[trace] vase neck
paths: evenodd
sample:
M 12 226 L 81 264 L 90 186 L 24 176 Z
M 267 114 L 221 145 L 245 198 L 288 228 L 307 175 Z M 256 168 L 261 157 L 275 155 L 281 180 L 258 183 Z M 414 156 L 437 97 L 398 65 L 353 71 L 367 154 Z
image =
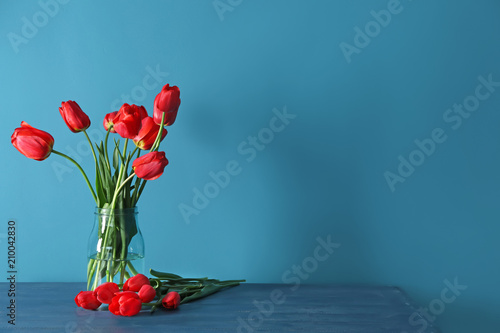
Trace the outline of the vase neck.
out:
M 135 205 L 135 207 L 129 208 L 114 208 L 116 209 L 102 208 L 96 207 L 95 210 L 95 214 L 98 215 L 112 215 L 116 216 L 123 215 L 134 215 L 138 214 L 138 209 Z

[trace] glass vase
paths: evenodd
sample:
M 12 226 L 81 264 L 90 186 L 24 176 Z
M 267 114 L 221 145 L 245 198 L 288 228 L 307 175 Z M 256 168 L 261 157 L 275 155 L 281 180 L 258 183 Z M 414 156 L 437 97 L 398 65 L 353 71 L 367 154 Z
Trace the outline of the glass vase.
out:
M 88 245 L 87 290 L 93 290 L 98 286 L 106 282 L 114 282 L 120 285 L 131 276 L 141 273 L 144 274 L 144 258 L 145 252 L 144 241 L 138 223 L 138 213 L 137 206 L 133 208 L 115 209 L 96 208 L 95 213 L 94 225 L 88 241 Z

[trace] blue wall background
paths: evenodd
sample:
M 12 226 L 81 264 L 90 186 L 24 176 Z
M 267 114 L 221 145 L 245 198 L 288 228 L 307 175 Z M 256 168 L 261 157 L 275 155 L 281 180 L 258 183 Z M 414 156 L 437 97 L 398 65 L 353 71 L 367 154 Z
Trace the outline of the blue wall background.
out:
M 164 83 L 180 86 L 182 102 L 179 114 L 163 145 L 171 162 L 162 178 L 150 183 L 139 203 L 141 228 L 147 245 L 147 267 L 188 275 L 204 275 L 222 278 L 245 278 L 250 282 L 290 283 L 293 276 L 301 283 L 347 283 L 399 285 L 423 308 L 440 298 L 446 280 L 468 286 L 435 320 L 447 332 L 498 332 L 500 328 L 499 292 L 500 180 L 500 86 L 478 88 L 483 100 L 474 106 L 478 76 L 500 82 L 500 2 L 492 0 L 468 1 L 395 1 L 295 1 L 287 0 L 221 1 L 220 16 L 212 1 L 66 1 L 47 7 L 44 2 L 8 0 L 0 5 L 1 95 L 1 204 L 4 222 L 2 242 L 5 251 L 6 219 L 18 220 L 18 281 L 84 281 L 86 245 L 93 221 L 93 202 L 77 169 L 56 170 L 66 163 L 56 155 L 41 163 L 25 158 L 10 145 L 9 137 L 22 120 L 51 133 L 56 139 L 55 148 L 81 159 L 86 171 L 94 166 L 83 136 L 69 132 L 58 112 L 61 100 L 75 99 L 94 122 L 89 132 L 100 138 L 103 116 L 124 102 L 142 104 L 152 113 L 153 99 Z M 222 170 L 234 159 L 242 169 L 198 215 L 191 215 L 187 224 L 179 209 L 180 204 L 193 205 L 194 192 L 212 181 L 209 173 Z M 250 162 L 237 148 L 267 127 L 275 112 L 285 110 L 294 117 Z M 392 189 L 385 177 L 386 172 L 398 173 L 399 157 L 411 158 L 420 165 Z M 414 141 L 427 139 L 439 127 L 446 139 L 422 162 Z M 318 237 L 340 244 L 326 260 L 310 266 Z M 465 102 L 473 112 L 464 111 L 460 126 L 447 110 Z M 372 13 L 392 9 L 390 21 L 381 14 L 384 26 L 376 23 Z M 294 274 L 291 268 L 306 262 L 307 276 Z M 341 47 L 357 47 L 357 51 L 346 57 Z M 357 36 L 356 27 L 367 30 L 372 37 Z M 11 41 L 13 34 L 24 40 L 18 44 Z M 156 71 L 157 81 L 146 77 Z M 36 22 L 36 31 L 27 26 Z

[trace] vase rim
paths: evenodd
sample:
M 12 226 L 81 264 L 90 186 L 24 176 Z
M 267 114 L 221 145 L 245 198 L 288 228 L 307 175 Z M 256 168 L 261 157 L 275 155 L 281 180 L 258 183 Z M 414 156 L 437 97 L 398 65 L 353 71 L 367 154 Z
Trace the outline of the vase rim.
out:
M 133 206 L 135 207 L 127 208 L 115 208 L 114 211 L 115 215 L 118 214 L 122 215 L 125 214 L 132 214 L 132 213 L 136 214 L 138 213 L 138 209 L 137 206 Z M 108 208 L 104 208 L 96 207 L 95 210 L 95 214 L 98 215 L 108 215 L 111 213 L 112 209 Z

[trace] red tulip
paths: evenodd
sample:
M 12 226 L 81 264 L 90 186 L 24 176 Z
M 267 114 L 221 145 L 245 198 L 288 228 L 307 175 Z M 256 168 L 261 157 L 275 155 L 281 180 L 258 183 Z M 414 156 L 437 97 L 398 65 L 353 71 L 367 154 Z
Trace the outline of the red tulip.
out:
M 133 140 L 137 147 L 144 150 L 150 150 L 157 136 L 160 129 L 160 126 L 155 123 L 152 117 L 147 117 L 142 120 L 142 126 L 137 136 Z M 161 142 L 167 134 L 167 130 L 163 128 L 162 133 Z
M 115 283 L 111 282 L 107 282 L 97 287 L 94 291 L 94 296 L 102 303 L 106 304 L 110 304 L 112 300 L 116 293 L 120 292 L 118 285 Z
M 94 296 L 93 291 L 81 291 L 75 298 L 75 302 L 79 308 L 80 307 L 90 310 L 94 310 L 98 308 L 101 304 L 101 302 Z
M 113 128 L 121 137 L 131 139 L 138 135 L 139 131 L 141 127 L 142 119 L 147 117 L 147 113 L 146 109 L 142 106 L 123 104 L 116 116 L 113 120 L 114 125 Z
M 154 288 L 150 285 L 146 285 L 146 284 L 142 286 L 138 293 L 139 296 L 143 303 L 148 303 L 152 301 L 155 297 L 156 296 L 156 292 Z
M 115 111 L 107 114 L 106 115 L 103 122 L 104 127 L 107 132 L 108 130 L 108 129 L 111 125 L 111 129 L 110 132 L 112 133 L 116 133 L 116 131 L 114 129 L 114 122 L 113 122 L 118 112 L 119 111 Z
M 127 316 L 131 316 L 135 315 L 140 312 L 142 306 L 142 302 L 139 297 L 135 292 L 127 291 L 123 291 L 125 292 L 120 292 L 116 294 L 109 306 L 109 311 L 116 315 Z
M 179 106 L 181 101 L 180 98 L 180 89 L 176 86 L 172 86 L 171 88 L 168 84 L 163 87 L 161 92 L 157 95 L 154 101 L 154 113 L 153 117 L 156 124 L 161 125 L 162 114 L 165 113 L 165 121 L 164 125 L 168 126 L 173 124 L 176 118 Z
M 145 285 L 150 285 L 149 279 L 144 275 L 142 274 L 138 274 L 136 275 L 131 277 L 127 280 L 125 282 L 123 286 L 123 290 L 126 291 L 138 292 L 144 284 Z
M 163 298 L 162 303 L 163 306 L 168 309 L 175 309 L 179 306 L 180 302 L 180 296 L 177 292 L 173 291 L 168 293 L 167 293 L 165 297 Z
M 147 180 L 153 180 L 159 178 L 162 174 L 166 165 L 168 165 L 168 161 L 166 157 L 164 152 L 153 151 L 148 153 L 145 155 L 138 158 L 133 161 L 132 167 L 138 177 Z
M 54 138 L 47 132 L 34 128 L 25 122 L 23 121 L 20 127 L 15 129 L 15 130 L 11 137 L 11 142 L 16 149 L 27 157 L 39 161 L 41 161 L 49 157 L 52 151 L 54 143 Z
M 74 101 L 70 100 L 66 102 L 62 102 L 62 105 L 59 109 L 60 113 L 64 120 L 66 124 L 72 132 L 79 132 L 85 130 L 89 127 L 91 123 L 88 115 L 84 113 L 78 104 Z

